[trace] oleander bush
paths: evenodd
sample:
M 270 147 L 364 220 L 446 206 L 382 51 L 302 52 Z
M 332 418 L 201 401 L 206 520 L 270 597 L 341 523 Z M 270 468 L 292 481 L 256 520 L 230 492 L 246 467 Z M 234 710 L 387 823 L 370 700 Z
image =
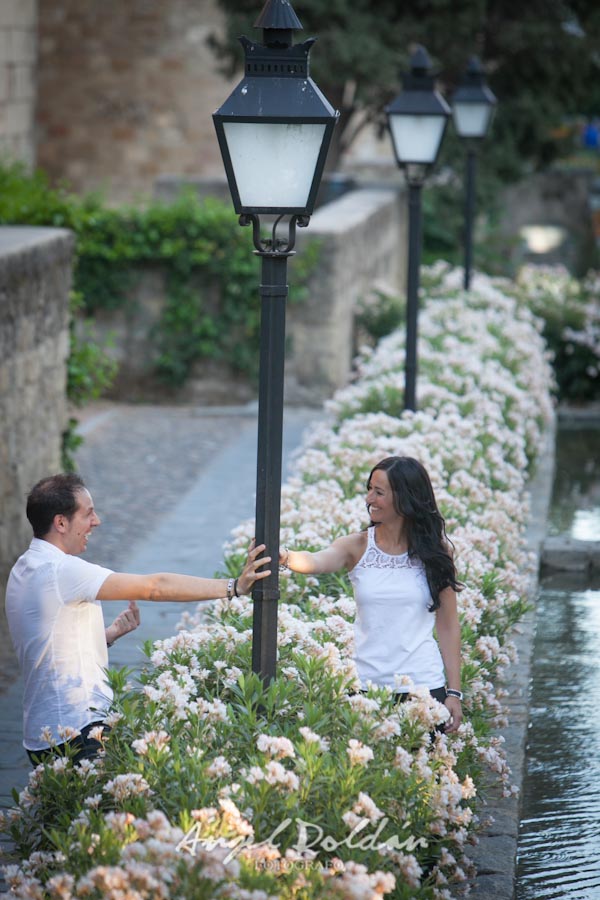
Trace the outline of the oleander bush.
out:
M 560 400 L 579 402 L 599 401 L 600 397 L 600 271 L 592 270 L 581 280 L 574 279 L 565 267 L 559 265 L 542 267 L 530 265 L 523 267 L 519 274 L 518 282 L 533 311 L 544 321 L 544 336 L 553 355 L 553 364 Z
M 563 265 L 528 265 L 521 266 L 516 283 L 504 278 L 492 278 L 492 283 L 530 308 L 543 324 L 542 332 L 550 352 L 555 381 L 555 393 L 560 401 L 576 403 L 597 402 L 600 398 L 600 273 L 592 268 L 583 279 L 575 279 Z M 373 343 L 397 328 L 404 319 L 404 301 L 385 286 L 375 286 L 359 308 L 357 322 L 366 342 Z M 423 280 L 427 292 L 437 291 L 458 290 L 462 282 L 462 270 L 444 262 L 423 270 Z M 481 278 L 477 272 L 474 277 Z
M 282 578 L 278 634 L 278 677 L 267 687 L 251 672 L 252 602 L 247 598 L 219 601 L 186 614 L 177 634 L 147 647 L 149 663 L 138 685 L 129 683 L 127 670 L 109 672 L 115 696 L 101 758 L 74 768 L 67 758 L 37 767 L 2 824 L 13 839 L 17 857 L 6 876 L 16 897 L 79 898 L 301 898 L 446 898 L 473 870 L 467 853 L 477 821 L 477 799 L 487 771 L 494 770 L 506 795 L 513 790 L 497 729 L 506 723 L 501 680 L 515 656 L 510 633 L 526 609 L 533 571 L 523 535 L 528 518 L 526 483 L 553 415 L 550 393 L 552 377 L 541 327 L 514 285 L 478 276 L 468 296 L 458 289 L 458 273 L 441 264 L 427 274 L 427 300 L 420 318 L 418 412 L 403 412 L 403 332 L 394 332 L 361 356 L 357 379 L 329 402 L 326 420 L 313 428 L 282 495 L 282 540 L 292 546 L 320 548 L 338 534 L 366 527 L 365 481 L 372 465 L 388 454 L 414 455 L 428 467 L 454 545 L 458 573 L 466 588 L 459 594 L 466 718 L 456 735 L 435 731 L 448 712 L 422 689 L 398 707 L 387 689 L 373 687 L 360 695 L 352 658 L 354 601 L 346 576 Z M 237 574 L 254 525 L 248 521 L 236 529 L 227 552 L 228 569 Z

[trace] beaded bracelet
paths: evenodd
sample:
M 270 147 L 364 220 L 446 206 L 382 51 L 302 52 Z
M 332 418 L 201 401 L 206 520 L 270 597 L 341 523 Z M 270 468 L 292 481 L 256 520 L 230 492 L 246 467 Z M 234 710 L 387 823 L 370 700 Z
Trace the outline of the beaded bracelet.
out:
M 279 565 L 279 571 L 282 572 L 289 571 L 289 564 L 288 566 L 289 558 L 289 549 L 285 545 L 283 549 L 285 553 L 285 562 Z

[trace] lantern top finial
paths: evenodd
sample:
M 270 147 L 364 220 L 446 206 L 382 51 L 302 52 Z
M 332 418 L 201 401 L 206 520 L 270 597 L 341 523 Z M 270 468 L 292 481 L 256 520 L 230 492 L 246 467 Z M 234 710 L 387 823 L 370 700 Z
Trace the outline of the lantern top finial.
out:
M 472 55 L 469 59 L 467 69 L 467 75 L 483 75 L 483 68 L 480 60 L 478 56 Z
M 419 75 L 424 75 L 428 74 L 431 68 L 431 61 L 427 50 L 422 45 L 418 45 L 411 57 L 410 66 L 412 74 Z
M 254 28 L 260 28 L 270 30 L 302 30 L 303 27 L 294 10 L 289 0 L 267 0 L 259 16 L 254 24 Z

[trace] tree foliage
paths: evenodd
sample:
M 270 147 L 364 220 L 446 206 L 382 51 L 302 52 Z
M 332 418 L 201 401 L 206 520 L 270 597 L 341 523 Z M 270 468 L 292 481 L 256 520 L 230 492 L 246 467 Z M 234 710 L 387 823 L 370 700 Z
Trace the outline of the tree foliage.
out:
M 319 38 L 311 56 L 311 75 L 341 115 L 336 137 L 337 143 L 330 155 L 334 162 L 347 150 L 359 130 L 367 124 L 383 124 L 383 107 L 399 91 L 400 73 L 406 70 L 411 50 L 417 42 L 424 45 L 432 58 L 445 94 L 453 92 L 470 56 L 475 53 L 483 60 L 490 84 L 500 101 L 494 132 L 494 146 L 498 150 L 489 161 L 503 180 L 518 176 L 522 160 L 540 168 L 562 153 L 560 127 L 568 115 L 597 113 L 600 77 L 600 9 L 596 0 L 476 0 L 352 0 L 299 0 L 293 5 L 305 29 L 295 40 L 314 35 Z M 218 0 L 226 16 L 226 34 L 221 39 L 213 35 L 210 41 L 229 76 L 242 66 L 242 53 L 235 39 L 243 33 L 260 41 L 261 35 L 252 28 L 260 10 L 258 0 Z

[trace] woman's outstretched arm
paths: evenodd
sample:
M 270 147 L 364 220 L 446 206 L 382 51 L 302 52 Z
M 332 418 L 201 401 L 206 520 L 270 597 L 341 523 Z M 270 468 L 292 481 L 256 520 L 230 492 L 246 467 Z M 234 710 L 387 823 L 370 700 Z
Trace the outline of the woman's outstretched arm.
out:
M 366 534 L 358 533 L 337 538 L 328 548 L 314 552 L 282 548 L 280 552 L 280 565 L 286 566 L 293 571 L 303 574 L 323 574 L 336 572 L 343 569 L 352 569 L 356 564 L 362 555 L 366 546 Z

